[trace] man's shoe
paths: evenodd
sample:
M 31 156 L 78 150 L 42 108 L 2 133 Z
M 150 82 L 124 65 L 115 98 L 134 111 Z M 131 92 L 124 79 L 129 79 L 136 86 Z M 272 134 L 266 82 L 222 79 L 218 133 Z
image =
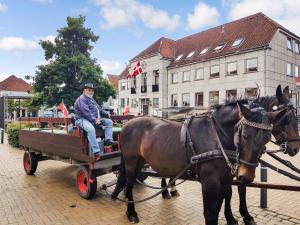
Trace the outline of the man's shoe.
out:
M 113 146 L 117 144 L 118 144 L 118 143 L 112 140 L 105 140 L 104 143 L 105 146 Z
M 96 161 L 100 160 L 100 152 L 96 152 L 95 154 L 94 152 L 94 156 Z

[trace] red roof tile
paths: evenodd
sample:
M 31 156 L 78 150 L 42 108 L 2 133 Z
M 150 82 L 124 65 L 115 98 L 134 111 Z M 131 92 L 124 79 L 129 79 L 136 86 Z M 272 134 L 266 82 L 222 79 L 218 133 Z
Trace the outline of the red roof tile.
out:
M 126 79 L 129 72 L 128 71 L 129 67 L 127 67 L 121 72 L 120 76 L 119 74 L 120 79 Z
M 178 40 L 176 41 L 162 37 L 131 60 L 129 61 L 134 61 L 160 53 L 164 57 L 173 59 L 172 63 L 168 66 L 171 67 L 178 66 L 193 62 L 202 61 L 234 53 L 262 47 L 268 46 L 271 40 L 278 28 L 282 29 L 292 35 L 296 35 L 291 32 L 263 14 L 264 13 L 259 13 L 212 28 Z M 240 46 L 233 48 L 232 45 L 234 41 L 239 38 L 243 38 L 243 41 Z M 213 51 L 213 49 L 222 43 L 226 43 L 223 49 L 219 51 Z M 209 51 L 203 55 L 198 55 L 205 47 L 209 47 Z M 186 60 L 186 56 L 193 51 L 195 51 L 194 55 Z M 183 53 L 183 57 L 177 61 L 174 60 Z
M 29 84 L 21 78 L 17 78 L 16 76 L 12 75 L 11 76 L 7 78 L 1 82 L 0 83 L 0 92 L 1 90 L 8 91 L 12 91 L 27 92 L 32 90 L 32 88 L 30 84 Z
M 118 81 L 120 78 L 120 76 L 118 75 L 107 74 L 107 77 L 110 83 L 113 87 L 116 91 L 118 88 Z

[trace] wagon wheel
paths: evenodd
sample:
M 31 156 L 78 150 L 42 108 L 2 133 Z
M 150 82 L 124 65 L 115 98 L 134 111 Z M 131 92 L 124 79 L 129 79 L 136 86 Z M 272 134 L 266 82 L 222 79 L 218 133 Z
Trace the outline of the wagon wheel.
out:
M 23 163 L 24 169 L 27 175 L 33 175 L 36 171 L 38 163 L 38 161 L 37 157 L 34 152 L 25 151 L 24 154 L 23 159 Z
M 83 166 L 80 166 L 78 170 L 77 169 L 76 182 L 77 188 L 81 197 L 85 199 L 89 199 L 93 197 L 95 195 L 97 188 L 97 180 L 95 176 L 93 175 L 90 177 L 88 168 Z

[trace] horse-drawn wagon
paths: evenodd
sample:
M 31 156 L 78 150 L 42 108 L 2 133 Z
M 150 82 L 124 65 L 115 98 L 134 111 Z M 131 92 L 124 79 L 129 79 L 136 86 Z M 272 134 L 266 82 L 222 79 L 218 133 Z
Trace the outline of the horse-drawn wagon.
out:
M 76 183 L 80 196 L 86 199 L 92 198 L 96 192 L 97 186 L 97 176 L 100 176 L 109 172 L 118 170 L 120 159 L 120 154 L 119 145 L 103 147 L 103 152 L 97 160 L 92 156 L 90 154 L 89 146 L 85 132 L 75 126 L 67 126 L 72 123 L 71 119 L 57 118 L 20 118 L 20 122 L 33 123 L 37 124 L 37 128 L 29 128 L 20 130 L 19 137 L 19 144 L 21 148 L 25 150 L 23 160 L 24 169 L 27 175 L 33 175 L 36 171 L 39 162 L 50 159 L 59 160 L 80 166 L 79 167 L 76 176 Z M 112 121 L 125 121 L 134 117 L 132 116 L 112 116 Z M 113 130 L 114 134 L 114 140 L 118 142 L 119 138 L 120 128 L 114 126 Z M 64 124 L 67 130 L 60 130 L 53 128 L 59 124 Z M 99 130 L 97 133 L 97 137 L 103 137 L 103 130 Z

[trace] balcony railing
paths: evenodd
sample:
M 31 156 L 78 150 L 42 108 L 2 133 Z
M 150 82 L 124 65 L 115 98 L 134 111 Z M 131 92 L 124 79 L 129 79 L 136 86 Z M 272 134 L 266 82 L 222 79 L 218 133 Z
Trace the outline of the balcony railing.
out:
M 136 88 L 131 88 L 131 94 L 136 94 Z
M 141 86 L 141 93 L 146 93 L 147 91 L 147 86 Z
M 158 92 L 159 90 L 159 85 L 157 84 L 153 85 L 152 86 L 152 92 Z

